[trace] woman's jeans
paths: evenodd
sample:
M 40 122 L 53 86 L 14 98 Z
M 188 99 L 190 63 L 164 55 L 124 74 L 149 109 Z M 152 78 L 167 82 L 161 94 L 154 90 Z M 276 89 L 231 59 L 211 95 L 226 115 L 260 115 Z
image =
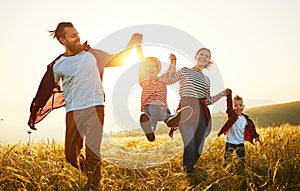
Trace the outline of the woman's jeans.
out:
M 183 140 L 184 146 L 183 161 L 183 165 L 184 171 L 188 173 L 189 174 L 193 173 L 194 169 L 194 164 L 196 163 L 200 156 L 203 151 L 203 147 L 205 138 L 205 134 L 207 129 L 205 113 L 202 105 L 200 103 L 199 105 L 200 109 L 197 111 L 200 111 L 200 113 L 196 115 L 200 117 L 196 120 L 188 120 L 187 122 L 181 123 L 180 124 L 180 132 Z

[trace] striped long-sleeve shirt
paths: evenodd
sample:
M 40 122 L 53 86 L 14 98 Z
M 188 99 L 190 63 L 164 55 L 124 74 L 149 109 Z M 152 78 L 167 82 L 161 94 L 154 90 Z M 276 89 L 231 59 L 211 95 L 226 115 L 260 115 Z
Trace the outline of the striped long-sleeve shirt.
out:
M 185 97 L 206 98 L 209 103 L 211 104 L 212 102 L 210 94 L 210 82 L 209 78 L 202 73 L 184 66 L 183 68 L 179 69 L 177 72 L 170 76 L 168 76 L 167 84 L 171 84 L 180 81 L 180 83 L 179 94 L 181 98 Z
M 148 104 L 150 104 L 163 105 L 167 107 L 167 103 L 166 99 L 167 89 L 166 84 L 167 78 L 169 75 L 169 73 L 167 72 L 158 77 L 159 78 L 151 78 L 144 80 L 140 82 L 140 86 L 142 87 L 141 106 L 141 111 L 144 111 L 144 106 Z

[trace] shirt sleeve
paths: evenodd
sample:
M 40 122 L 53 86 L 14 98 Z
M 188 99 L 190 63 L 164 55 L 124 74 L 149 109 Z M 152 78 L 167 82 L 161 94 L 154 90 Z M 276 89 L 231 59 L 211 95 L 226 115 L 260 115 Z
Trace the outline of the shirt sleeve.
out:
M 208 95 L 207 100 L 210 105 L 214 103 L 213 102 L 211 95 L 210 88 L 210 79 L 206 76 L 205 75 L 206 84 L 207 82 L 208 92 L 207 91 Z
M 59 81 L 61 77 L 61 74 L 60 76 L 59 72 L 56 71 L 55 64 L 53 67 L 53 71 L 54 81 L 56 85 Z
M 177 82 L 180 81 L 181 77 L 182 79 L 183 73 L 183 72 L 185 68 L 182 68 L 180 69 L 172 75 L 169 71 L 165 72 L 162 76 L 162 78 L 165 82 L 167 84 L 172 84 Z

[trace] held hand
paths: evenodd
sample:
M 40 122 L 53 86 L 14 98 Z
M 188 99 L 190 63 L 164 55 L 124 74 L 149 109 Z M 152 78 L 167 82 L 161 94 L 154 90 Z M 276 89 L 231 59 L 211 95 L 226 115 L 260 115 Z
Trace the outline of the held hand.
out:
M 174 54 L 170 54 L 170 59 L 171 63 L 174 61 L 176 61 L 176 56 Z
M 142 39 L 143 35 L 139 33 L 134 33 L 131 38 L 130 42 L 133 44 L 138 44 L 142 43 Z
M 82 45 L 84 50 L 87 51 L 91 48 L 87 41 L 85 41 Z
M 228 88 L 224 90 L 224 94 L 222 91 L 222 95 L 226 96 L 232 94 L 232 90 Z

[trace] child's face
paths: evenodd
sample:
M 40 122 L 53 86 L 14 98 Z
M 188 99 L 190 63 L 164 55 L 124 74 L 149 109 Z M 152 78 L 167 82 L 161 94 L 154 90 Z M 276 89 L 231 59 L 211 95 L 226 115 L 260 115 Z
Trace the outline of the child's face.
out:
M 233 100 L 233 110 L 234 110 L 236 114 L 241 115 L 244 109 L 245 105 L 243 105 L 243 101 L 241 100 Z

